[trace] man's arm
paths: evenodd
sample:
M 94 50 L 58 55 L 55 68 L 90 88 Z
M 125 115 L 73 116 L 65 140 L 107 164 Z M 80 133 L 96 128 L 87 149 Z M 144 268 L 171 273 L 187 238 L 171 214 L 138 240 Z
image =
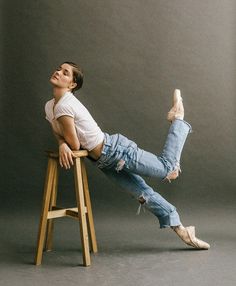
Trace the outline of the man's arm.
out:
M 59 146 L 64 143 L 66 143 L 64 138 L 57 133 L 53 130 L 53 133 L 58 142 L 58 146 Z
M 63 136 L 63 137 L 58 134 L 54 132 L 54 134 L 58 142 L 59 148 L 59 160 L 61 167 L 66 167 L 64 168 L 69 169 L 72 164 L 73 166 L 73 155 L 72 150 L 79 150 L 80 148 L 80 143 L 77 136 L 73 118 L 68 116 L 63 116 L 59 118 L 58 117 L 58 121 L 62 130 Z
M 73 118 L 69 116 L 62 116 L 57 119 L 62 129 L 62 131 L 64 139 L 68 145 L 69 145 L 72 150 L 79 150 L 80 148 L 80 143 L 78 139 Z

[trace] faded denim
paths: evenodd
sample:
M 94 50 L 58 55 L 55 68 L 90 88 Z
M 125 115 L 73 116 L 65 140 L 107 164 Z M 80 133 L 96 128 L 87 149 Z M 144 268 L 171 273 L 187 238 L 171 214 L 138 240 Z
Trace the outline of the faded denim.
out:
M 149 186 L 146 183 L 141 176 L 155 177 L 162 180 L 172 171 L 180 167 L 180 163 L 181 153 L 188 134 L 192 131 L 190 124 L 183 120 L 177 119 L 171 124 L 163 150 L 163 152 L 158 156 L 139 148 L 136 143 L 132 141 L 120 134 L 110 135 L 106 133 L 101 157 L 96 162 L 97 166 L 111 179 L 117 183 L 141 203 L 158 218 L 161 228 L 180 225 L 181 224 L 179 216 L 175 207 L 164 199 L 161 195 L 156 192 Z

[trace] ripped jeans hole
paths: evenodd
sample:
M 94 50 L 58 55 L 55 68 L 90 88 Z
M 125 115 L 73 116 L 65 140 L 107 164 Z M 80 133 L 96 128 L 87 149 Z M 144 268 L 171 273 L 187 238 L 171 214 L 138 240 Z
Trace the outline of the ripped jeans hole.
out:
M 140 204 L 143 204 L 147 201 L 143 198 L 145 197 L 142 197 L 142 196 L 138 198 L 138 200 Z
M 137 211 L 136 214 L 139 215 L 142 207 L 144 204 L 145 202 L 146 204 L 146 201 L 143 196 L 141 196 L 138 198 L 139 204 L 139 206 Z M 143 208 L 144 213 L 145 212 L 145 208 Z
M 121 159 L 122 160 L 119 160 L 117 164 L 116 169 L 117 172 L 121 171 L 124 167 L 125 163 L 125 160 Z

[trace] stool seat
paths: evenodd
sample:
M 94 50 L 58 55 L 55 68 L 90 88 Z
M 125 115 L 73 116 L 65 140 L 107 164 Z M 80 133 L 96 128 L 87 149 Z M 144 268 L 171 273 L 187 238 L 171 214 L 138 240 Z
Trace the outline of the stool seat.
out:
M 77 206 L 64 208 L 56 205 L 57 190 L 58 182 L 58 177 L 59 153 L 48 149 L 46 152 L 48 159 L 48 164 L 44 188 L 44 193 L 42 210 L 39 227 L 37 248 L 35 260 L 35 265 L 40 265 L 42 262 L 42 257 L 44 246 L 47 251 L 53 250 L 52 249 L 53 221 L 55 218 L 70 217 L 79 221 L 83 256 L 83 265 L 88 266 L 91 264 L 89 242 L 91 245 L 91 249 L 95 254 L 97 251 L 97 245 L 93 218 L 86 170 L 84 162 L 84 158 L 88 156 L 88 151 L 86 150 L 73 151 L 74 169 L 74 180 Z
M 74 156 L 74 158 L 81 157 L 87 157 L 88 155 L 88 151 L 86 150 L 80 150 L 76 151 L 72 151 L 72 152 Z M 55 158 L 59 158 L 59 152 L 51 151 L 52 150 L 47 150 L 45 151 L 48 157 Z

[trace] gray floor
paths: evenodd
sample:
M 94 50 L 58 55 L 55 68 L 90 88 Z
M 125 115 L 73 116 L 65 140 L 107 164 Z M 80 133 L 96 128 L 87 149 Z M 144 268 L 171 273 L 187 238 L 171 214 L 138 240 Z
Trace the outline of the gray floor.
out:
M 137 285 L 182 285 L 218 285 L 231 286 L 236 285 L 236 215 L 234 207 L 228 207 L 224 211 L 220 208 L 204 210 L 189 209 L 182 212 L 182 219 L 186 225 L 196 224 L 198 236 L 210 243 L 212 248 L 208 251 L 197 251 L 183 244 L 170 229 L 159 230 L 155 217 L 146 212 L 136 216 L 135 212 L 125 209 L 116 209 L 115 214 L 110 211 L 95 211 L 95 219 L 99 253 L 92 256 L 92 264 L 89 268 L 81 266 L 82 260 L 78 226 L 75 220 L 64 218 L 56 221 L 53 252 L 44 253 L 42 265 L 37 267 L 33 265 L 39 216 L 38 210 L 16 216 L 11 212 L 1 215 L 0 221 L 1 225 L 0 272 L 0 285 L 10 286 L 55 285 Z

